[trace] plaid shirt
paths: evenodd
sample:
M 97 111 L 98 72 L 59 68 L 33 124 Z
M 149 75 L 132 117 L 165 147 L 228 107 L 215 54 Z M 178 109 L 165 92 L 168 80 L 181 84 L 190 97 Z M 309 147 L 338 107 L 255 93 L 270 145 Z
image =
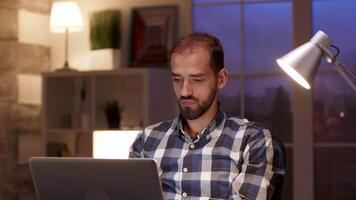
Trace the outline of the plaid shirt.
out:
M 272 137 L 268 130 L 264 129 L 245 119 L 230 117 L 219 107 L 219 111 L 215 119 L 193 140 L 188 134 L 183 131 L 182 121 L 181 116 L 173 120 L 159 123 L 148 127 L 142 130 L 131 147 L 130 152 L 130 158 L 152 158 L 156 160 L 158 165 L 163 191 L 164 199 L 267 199 L 271 198 L 274 188 L 271 183 L 271 179 L 278 174 L 284 174 L 284 169 L 278 171 L 273 165 L 274 150 L 272 144 Z

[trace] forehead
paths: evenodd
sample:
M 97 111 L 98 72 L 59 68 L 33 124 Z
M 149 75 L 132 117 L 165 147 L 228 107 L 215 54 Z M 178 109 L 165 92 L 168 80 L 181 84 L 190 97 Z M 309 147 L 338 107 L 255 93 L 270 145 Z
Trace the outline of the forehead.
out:
M 171 68 L 172 72 L 184 72 L 197 73 L 201 73 L 209 71 L 213 71 L 212 70 L 210 66 L 210 55 L 207 49 L 197 46 L 199 47 L 190 48 L 180 52 L 172 55 L 171 64 Z

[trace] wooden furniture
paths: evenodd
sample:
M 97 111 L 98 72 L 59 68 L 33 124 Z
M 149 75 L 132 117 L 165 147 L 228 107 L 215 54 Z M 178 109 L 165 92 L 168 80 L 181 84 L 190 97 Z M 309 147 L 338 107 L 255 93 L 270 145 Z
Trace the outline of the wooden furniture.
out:
M 115 71 L 65 72 L 58 72 L 44 73 L 43 78 L 42 93 L 43 109 L 42 130 L 44 143 L 43 150 L 45 155 L 50 156 L 92 156 L 92 134 L 93 130 L 103 130 L 108 129 L 106 116 L 103 110 L 103 106 L 109 101 L 118 100 L 124 109 L 122 115 L 121 128 L 128 129 L 138 129 L 160 121 L 174 118 L 178 112 L 175 98 L 171 84 L 169 69 L 149 68 L 133 68 L 131 69 L 122 69 Z

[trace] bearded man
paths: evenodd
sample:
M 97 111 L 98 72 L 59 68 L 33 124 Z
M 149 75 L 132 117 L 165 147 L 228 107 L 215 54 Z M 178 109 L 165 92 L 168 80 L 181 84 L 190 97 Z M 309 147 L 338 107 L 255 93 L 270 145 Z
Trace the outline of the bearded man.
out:
M 272 180 L 277 176 L 284 176 L 284 169 L 277 169 L 274 165 L 275 152 L 270 132 L 262 127 L 245 119 L 230 116 L 224 112 L 218 101 L 218 92 L 227 85 L 228 73 L 224 65 L 224 54 L 222 45 L 216 37 L 205 33 L 193 33 L 183 37 L 175 43 L 170 53 L 170 66 L 172 83 L 180 111 L 180 115 L 176 119 L 161 122 L 150 126 L 142 130 L 131 147 L 130 152 L 130 158 L 151 158 L 157 161 L 163 192 L 164 199 L 270 199 L 275 189 Z

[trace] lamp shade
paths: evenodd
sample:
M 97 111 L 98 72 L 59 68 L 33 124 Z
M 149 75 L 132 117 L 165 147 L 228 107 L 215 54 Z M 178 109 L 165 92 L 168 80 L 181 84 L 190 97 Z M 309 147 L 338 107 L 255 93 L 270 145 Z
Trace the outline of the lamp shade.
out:
M 62 2 L 54 2 L 52 6 L 50 20 L 50 28 L 52 32 L 64 32 L 67 30 L 71 32 L 79 31 L 82 30 L 83 26 L 83 21 L 78 4 L 74 1 L 64 1 Z
M 322 48 L 326 48 L 330 46 L 331 42 L 330 38 L 324 33 L 319 30 L 313 37 L 310 41 L 300 46 L 277 60 L 277 62 L 282 69 L 292 78 L 299 84 L 306 89 L 310 89 L 321 61 L 321 57 L 323 54 Z

